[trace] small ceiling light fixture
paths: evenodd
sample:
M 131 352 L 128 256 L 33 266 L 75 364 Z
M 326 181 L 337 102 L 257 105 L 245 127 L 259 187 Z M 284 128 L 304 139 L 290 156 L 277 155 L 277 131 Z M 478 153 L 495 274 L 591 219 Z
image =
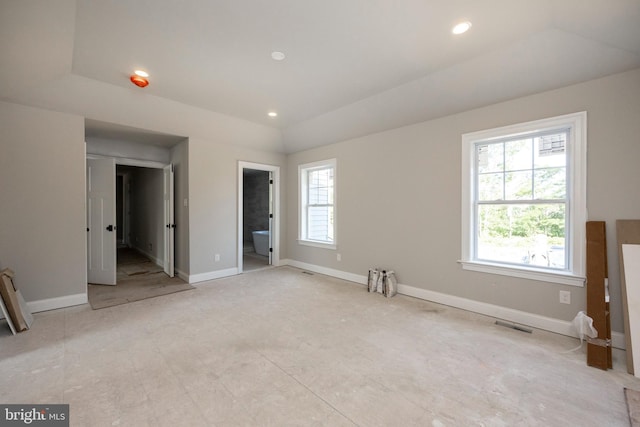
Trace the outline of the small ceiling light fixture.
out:
M 149 75 L 146 71 L 140 70 L 136 70 L 133 72 L 135 73 L 130 76 L 130 81 L 137 86 L 142 88 L 146 87 L 149 83 L 149 80 L 146 78 L 150 76 Z
M 268 116 L 274 118 L 275 116 L 276 118 L 278 114 L 276 113 L 278 112 L 273 111 L 269 111 L 271 112 L 268 112 Z
M 276 60 L 277 61 L 281 61 L 285 59 L 285 55 L 283 52 L 277 51 L 273 51 L 271 54 L 272 59 Z
M 470 29 L 472 25 L 470 21 L 467 21 L 459 23 L 453 27 L 452 32 L 453 34 L 457 35 L 462 34 L 466 32 Z

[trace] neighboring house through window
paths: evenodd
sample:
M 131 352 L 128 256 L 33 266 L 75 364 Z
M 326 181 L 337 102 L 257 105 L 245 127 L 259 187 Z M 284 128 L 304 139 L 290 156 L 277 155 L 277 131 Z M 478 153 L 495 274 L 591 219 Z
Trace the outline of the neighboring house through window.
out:
M 586 213 L 586 112 L 558 117 L 462 135 L 463 164 L 462 265 L 466 269 L 581 286 L 584 280 L 584 244 Z
M 336 249 L 335 215 L 336 211 L 335 200 L 336 176 L 336 159 L 329 160 L 300 165 L 298 169 L 299 175 L 299 194 L 300 198 L 299 213 L 299 243 L 307 245 Z

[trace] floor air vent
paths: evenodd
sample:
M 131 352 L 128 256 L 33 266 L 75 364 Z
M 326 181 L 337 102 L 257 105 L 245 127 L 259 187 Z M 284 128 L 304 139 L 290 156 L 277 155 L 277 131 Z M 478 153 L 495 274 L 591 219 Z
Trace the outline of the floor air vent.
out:
M 532 334 L 532 330 L 527 328 L 522 327 L 517 325 L 505 322 L 500 321 L 496 321 L 495 324 L 501 326 L 513 329 L 519 331 L 528 333 Z

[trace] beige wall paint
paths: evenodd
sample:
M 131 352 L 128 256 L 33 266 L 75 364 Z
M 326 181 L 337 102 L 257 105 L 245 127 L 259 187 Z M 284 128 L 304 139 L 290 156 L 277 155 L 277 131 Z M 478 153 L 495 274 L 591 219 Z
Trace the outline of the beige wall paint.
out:
M 237 267 L 237 223 L 238 161 L 244 161 L 284 167 L 286 157 L 282 154 L 247 149 L 196 138 L 189 138 L 189 220 L 190 234 L 189 241 L 190 275 L 196 275 Z M 281 169 L 281 225 L 286 223 L 284 215 L 286 203 L 283 188 L 287 173 Z M 286 255 L 286 247 L 285 230 L 280 229 L 281 259 Z M 220 254 L 220 261 L 214 262 L 214 254 Z
M 16 273 L 15 283 L 27 301 L 43 300 L 86 293 L 86 246 L 84 118 L 77 116 L 53 112 L 0 102 L 0 213 L 0 268 L 11 267 Z
M 585 307 L 585 288 L 567 286 L 462 270 L 457 261 L 461 255 L 461 134 L 469 132 L 581 111 L 588 112 L 588 200 L 589 220 L 607 220 L 607 231 L 613 331 L 623 331 L 619 277 L 615 235 L 615 219 L 640 217 L 640 197 L 636 197 L 640 174 L 640 75 L 640 69 L 425 122 L 290 155 L 287 160 L 288 227 L 287 232 L 288 255 L 291 259 L 365 276 L 368 268 L 378 266 L 396 270 L 399 281 L 403 284 L 563 320 L 570 320 Z M 338 162 L 337 213 L 337 251 L 302 246 L 297 243 L 297 207 L 298 199 L 297 168 L 299 164 L 336 157 Z M 572 304 L 565 305 L 559 303 L 559 290 L 571 290 Z M 342 262 L 336 260 L 336 253 L 341 253 Z

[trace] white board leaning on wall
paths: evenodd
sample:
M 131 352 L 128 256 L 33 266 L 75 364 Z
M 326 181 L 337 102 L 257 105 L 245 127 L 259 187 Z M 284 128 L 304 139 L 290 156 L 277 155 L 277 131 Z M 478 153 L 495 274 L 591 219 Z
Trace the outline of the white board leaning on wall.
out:
M 625 281 L 626 287 L 629 322 L 629 331 L 626 332 L 630 335 L 631 345 L 631 349 L 640 349 L 640 245 L 636 244 L 623 244 L 622 249 Z M 640 377 L 640 352 L 635 350 L 632 356 L 633 360 L 634 376 Z

